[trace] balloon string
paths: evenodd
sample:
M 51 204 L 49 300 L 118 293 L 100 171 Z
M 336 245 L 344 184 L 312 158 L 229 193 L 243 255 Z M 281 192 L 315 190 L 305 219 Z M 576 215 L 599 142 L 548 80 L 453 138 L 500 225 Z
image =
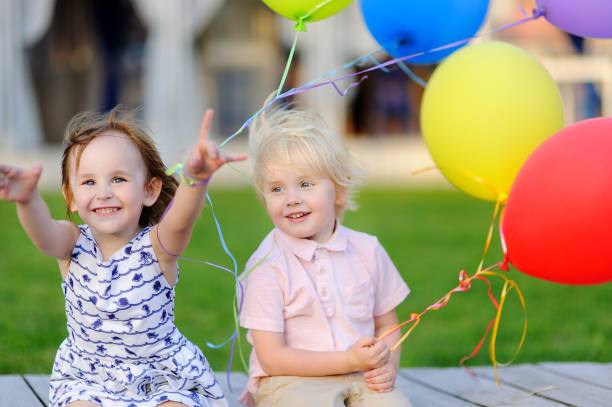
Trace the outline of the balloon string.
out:
M 344 65 L 340 68 L 330 71 L 318 78 L 296 88 L 291 89 L 278 95 L 244 122 L 238 130 L 224 140 L 219 146 L 221 148 L 238 135 L 258 116 L 276 101 L 285 98 L 304 92 L 308 90 L 328 85 L 332 85 L 338 81 L 365 74 L 370 71 L 379 70 L 386 71 L 387 67 L 427 53 L 435 52 L 462 44 L 480 36 L 475 36 L 457 42 L 425 51 L 420 52 L 380 63 L 373 58 L 371 54 L 381 51 L 383 47 L 377 49 Z M 371 60 L 375 62 L 375 66 L 332 80 L 321 82 L 324 79 L 344 69 L 354 66 L 362 66 L 367 60 Z M 533 16 L 497 28 L 481 35 L 484 35 L 492 33 L 534 20 L 544 15 L 544 9 L 533 9 Z M 327 3 L 321 3 L 321 7 Z
M 472 279 L 478 279 L 487 283 L 489 299 L 497 310 L 495 317 L 488 325 L 483 336 L 469 355 L 460 360 L 461 365 L 478 353 L 491 330 L 489 353 L 494 369 L 496 381 L 501 388 L 497 372 L 497 365 L 506 366 L 514 361 L 523 345 L 526 335 L 527 326 L 526 309 L 524 298 L 517 284 L 503 274 L 490 270 L 496 267 L 500 267 L 504 263 L 500 262 L 483 270 L 482 266 L 490 245 L 494 228 L 498 215 L 504 211 L 500 209 L 508 197 L 503 193 L 499 193 L 496 202 L 484 247 L 483 254 L 476 272 L 472 276 L 468 277 L 464 269 L 459 274 L 459 284 L 439 300 L 425 309 L 420 314 L 412 313 L 409 319 L 388 330 L 377 338 L 381 340 L 402 327 L 412 323 L 410 327 L 390 350 L 394 352 L 412 332 L 423 316 L 430 310 L 438 310 L 447 305 L 452 295 L 456 292 L 462 292 L 470 290 Z M 503 307 L 509 293 L 512 289 L 516 290 L 520 300 L 524 316 L 524 325 L 521 339 L 511 360 L 504 363 L 498 363 L 496 356 L 496 344 Z M 492 294 L 492 287 L 490 282 L 484 275 L 501 277 L 505 280 L 498 302 Z
M 324 0 L 311 9 L 311 10 L 302 16 L 299 17 L 294 28 L 295 31 L 306 31 L 305 22 L 316 12 L 330 3 L 333 0 Z
M 276 94 L 277 98 L 280 95 L 290 68 L 296 46 L 297 41 L 299 32 L 300 31 L 296 30 L 292 47 L 291 48 L 281 80 L 278 88 Z
M 406 75 L 416 83 L 422 87 L 425 88 L 427 87 L 427 82 L 426 82 L 415 74 L 403 61 L 399 61 L 397 65 Z
M 501 386 L 499 380 L 497 372 L 497 366 L 507 366 L 513 362 L 518 355 L 526 337 L 527 327 L 527 319 L 526 306 L 523 294 L 522 293 L 515 281 L 511 280 L 506 276 L 504 274 L 487 270 L 483 270 L 480 274 L 496 276 L 503 278 L 505 281 L 500 298 L 500 302 L 494 322 L 493 330 L 491 334 L 491 338 L 489 351 L 492 363 L 493 363 L 496 382 Z M 518 345 L 512 358 L 508 361 L 503 363 L 497 362 L 496 357 L 496 341 L 503 307 L 509 293 L 513 289 L 515 289 L 520 300 L 523 311 L 524 322 L 522 335 Z

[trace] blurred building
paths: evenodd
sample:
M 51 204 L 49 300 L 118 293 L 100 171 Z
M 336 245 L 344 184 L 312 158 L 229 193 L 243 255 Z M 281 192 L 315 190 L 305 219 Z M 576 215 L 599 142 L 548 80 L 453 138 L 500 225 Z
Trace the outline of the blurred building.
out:
M 270 93 L 277 89 L 294 38 L 293 23 L 276 15 L 260 1 L 246 0 L 0 0 L 0 36 L 2 96 L 0 100 L 0 142 L 3 161 L 10 152 L 20 152 L 22 157 L 51 149 L 55 157 L 66 123 L 76 113 L 87 109 L 106 110 L 118 103 L 136 109 L 151 128 L 168 162 L 175 161 L 197 133 L 201 114 L 207 106 L 216 109 L 215 134 L 220 141 L 232 134 L 260 108 Z M 386 179 L 407 177 L 406 157 L 427 164 L 427 155 L 419 136 L 419 107 L 423 89 L 395 66 L 388 71 L 370 71 L 367 79 L 341 96 L 329 85 L 301 93 L 296 99 L 322 113 L 333 129 L 346 136 L 365 161 L 381 161 L 367 154 L 386 154 Z M 588 40 L 570 37 L 541 18 L 492 35 L 485 32 L 524 17 L 515 0 L 492 0 L 487 20 L 481 31 L 484 37 L 512 42 L 530 52 L 547 66 L 562 91 L 568 124 L 586 117 L 612 114 L 612 48 L 610 40 Z M 364 26 L 357 1 L 333 17 L 308 25 L 308 31 L 299 34 L 296 51 L 283 91 L 304 84 L 379 48 Z M 426 82 L 436 65 L 409 66 Z M 372 62 L 361 67 L 337 72 L 336 77 L 372 66 Z M 359 79 L 353 78 L 337 84 L 343 90 Z M 528 11 L 534 6 L 533 1 L 519 0 Z M 375 55 L 381 61 L 389 58 L 383 51 Z M 245 135 L 236 137 L 236 144 L 244 143 Z

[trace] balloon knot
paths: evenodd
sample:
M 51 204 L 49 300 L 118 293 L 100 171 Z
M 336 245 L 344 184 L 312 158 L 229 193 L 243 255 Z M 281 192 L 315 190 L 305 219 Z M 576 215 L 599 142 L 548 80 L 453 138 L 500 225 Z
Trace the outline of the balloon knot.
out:
M 301 31 L 305 32 L 307 31 L 305 23 L 302 19 L 298 19 L 294 27 L 294 31 Z
M 541 7 L 537 8 L 533 8 L 532 10 L 532 14 L 533 18 L 538 18 L 545 15 L 546 14 L 546 10 L 544 7 Z
M 507 257 L 505 257 L 502 263 L 499 267 L 499 270 L 504 271 L 509 271 L 510 269 L 508 265 L 509 262 L 508 261 Z

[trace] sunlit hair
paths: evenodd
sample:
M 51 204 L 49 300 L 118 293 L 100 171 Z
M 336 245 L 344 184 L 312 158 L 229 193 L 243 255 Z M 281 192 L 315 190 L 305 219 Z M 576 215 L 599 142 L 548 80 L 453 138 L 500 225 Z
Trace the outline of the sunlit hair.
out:
M 319 114 L 313 111 L 290 107 L 274 106 L 264 111 L 251 125 L 249 131 L 249 138 L 250 156 L 253 160 L 254 180 L 258 195 L 263 199 L 263 185 L 269 164 L 279 165 L 294 166 L 298 160 L 310 169 L 317 175 L 327 177 L 335 184 L 337 194 L 346 194 L 345 204 L 336 208 L 336 216 L 341 219 L 345 210 L 354 210 L 358 208 L 355 201 L 356 187 L 360 182 L 364 171 L 355 165 L 354 160 L 337 135 L 333 133 Z
M 120 105 L 110 111 L 104 114 L 93 112 L 86 112 L 80 113 L 73 117 L 67 126 L 64 137 L 65 147 L 62 160 L 62 187 L 66 199 L 68 219 L 72 218 L 70 208 L 74 198 L 70 189 L 69 168 L 71 157 L 74 156 L 74 163 L 78 169 L 81 156 L 86 146 L 95 138 L 109 131 L 116 131 L 121 133 L 131 140 L 140 152 L 148 172 L 146 182 L 156 177 L 162 181 L 162 190 L 157 200 L 151 207 L 144 207 L 138 223 L 143 227 L 155 224 L 159 221 L 164 211 L 174 196 L 178 183 L 174 177 L 165 174 L 166 168 L 154 143 L 147 133 L 147 128 L 130 112 L 125 111 Z

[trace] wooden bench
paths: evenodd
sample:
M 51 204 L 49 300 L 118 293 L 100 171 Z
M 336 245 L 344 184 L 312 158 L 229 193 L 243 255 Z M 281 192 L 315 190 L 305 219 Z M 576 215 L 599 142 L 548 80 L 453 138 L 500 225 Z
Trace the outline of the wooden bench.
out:
M 410 398 L 414 407 L 472 407 L 476 406 L 515 407 L 519 406 L 552 407 L 570 406 L 589 407 L 612 407 L 612 363 L 605 364 L 584 362 L 571 363 L 546 363 L 514 365 L 499 369 L 499 377 L 503 385 L 500 390 L 494 379 L 493 368 L 489 366 L 472 368 L 477 375 L 473 377 L 460 367 L 442 368 L 402 368 L 396 383 Z M 48 405 L 48 375 L 0 375 L 0 407 L 41 407 Z M 235 372 L 231 373 L 231 383 L 235 392 L 229 392 L 225 372 L 218 372 L 217 377 L 224 389 L 231 406 L 240 406 L 236 399 L 246 383 L 247 378 L 243 373 Z

